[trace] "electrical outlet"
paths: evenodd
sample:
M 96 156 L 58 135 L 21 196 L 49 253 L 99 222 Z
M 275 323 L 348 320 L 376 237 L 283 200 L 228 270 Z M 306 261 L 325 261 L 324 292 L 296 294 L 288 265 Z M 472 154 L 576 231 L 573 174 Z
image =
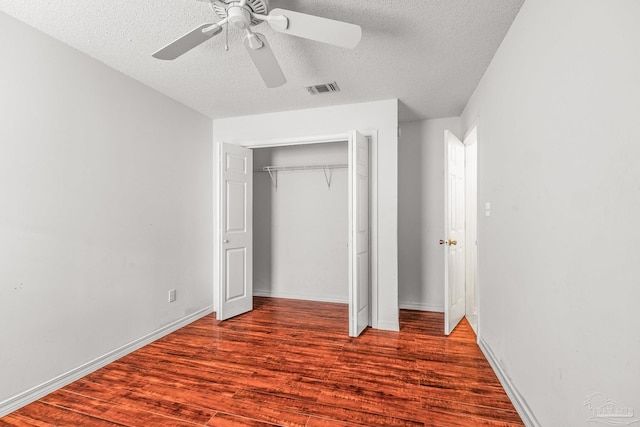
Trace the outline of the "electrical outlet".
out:
M 169 291 L 168 298 L 168 302 L 175 302 L 176 300 L 176 290 L 174 289 L 170 290 Z

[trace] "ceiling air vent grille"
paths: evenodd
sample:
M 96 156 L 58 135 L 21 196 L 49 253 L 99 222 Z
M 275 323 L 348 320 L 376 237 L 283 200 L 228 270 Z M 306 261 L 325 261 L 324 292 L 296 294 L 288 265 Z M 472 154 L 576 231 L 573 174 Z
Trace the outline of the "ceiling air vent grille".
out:
M 338 85 L 334 80 L 334 82 L 318 85 L 311 86 L 307 86 L 306 88 L 310 94 L 315 95 L 324 93 L 337 92 L 341 91 Z

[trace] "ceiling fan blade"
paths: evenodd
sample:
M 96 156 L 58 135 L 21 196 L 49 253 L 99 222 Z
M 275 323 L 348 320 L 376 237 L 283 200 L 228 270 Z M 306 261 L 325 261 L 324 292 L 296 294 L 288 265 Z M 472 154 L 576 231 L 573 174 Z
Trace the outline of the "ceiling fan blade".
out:
M 262 34 L 256 33 L 250 33 L 244 37 L 243 42 L 253 62 L 267 87 L 272 88 L 280 86 L 286 83 L 286 79 L 266 39 Z M 256 48 L 255 43 L 261 42 L 261 47 Z M 259 42 L 250 38 L 253 36 L 257 37 Z
M 202 30 L 215 24 L 211 23 L 207 23 L 196 28 L 157 51 L 152 56 L 158 59 L 167 60 L 173 60 L 180 56 L 221 32 L 223 28 L 219 27 L 215 28 L 210 31 L 204 32 Z
M 280 32 L 341 47 L 353 49 L 357 46 L 361 38 L 362 32 L 361 27 L 357 25 L 301 13 L 282 9 L 273 9 L 268 16 L 273 16 L 284 15 L 288 20 L 288 26 L 284 28 L 275 21 L 268 21 L 273 29 Z

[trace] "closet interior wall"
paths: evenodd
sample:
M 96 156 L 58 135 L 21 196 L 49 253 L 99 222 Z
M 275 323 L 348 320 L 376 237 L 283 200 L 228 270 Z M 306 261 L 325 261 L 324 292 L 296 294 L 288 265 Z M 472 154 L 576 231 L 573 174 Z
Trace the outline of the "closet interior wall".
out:
M 348 185 L 348 147 L 346 142 L 339 142 L 254 149 L 254 197 L 253 204 L 254 244 L 253 279 L 254 295 L 347 303 L 348 299 Z M 272 175 L 262 169 L 267 166 L 314 166 L 319 165 L 345 165 L 341 168 L 305 170 L 280 171 Z

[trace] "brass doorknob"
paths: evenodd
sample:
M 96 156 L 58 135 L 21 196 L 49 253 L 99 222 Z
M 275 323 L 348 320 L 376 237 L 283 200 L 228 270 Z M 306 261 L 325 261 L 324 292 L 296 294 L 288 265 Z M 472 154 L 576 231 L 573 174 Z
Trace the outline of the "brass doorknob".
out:
M 455 240 L 449 240 L 449 245 L 457 245 L 457 241 Z

